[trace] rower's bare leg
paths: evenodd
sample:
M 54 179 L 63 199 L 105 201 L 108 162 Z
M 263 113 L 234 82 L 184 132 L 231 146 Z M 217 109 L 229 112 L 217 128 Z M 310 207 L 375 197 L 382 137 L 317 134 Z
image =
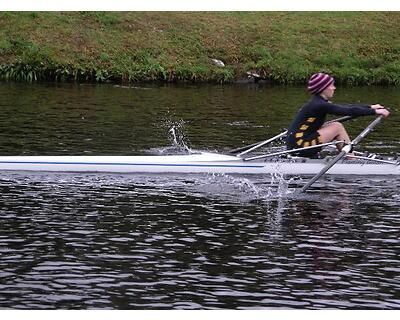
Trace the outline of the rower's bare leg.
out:
M 326 143 L 330 142 L 334 140 L 338 140 L 345 141 L 345 143 L 346 143 L 350 142 L 350 138 L 348 134 L 343 125 L 339 122 L 333 122 L 328 124 L 327 124 L 322 127 L 318 130 L 322 143 Z M 343 148 L 344 144 L 344 143 L 341 143 L 336 145 L 339 151 Z

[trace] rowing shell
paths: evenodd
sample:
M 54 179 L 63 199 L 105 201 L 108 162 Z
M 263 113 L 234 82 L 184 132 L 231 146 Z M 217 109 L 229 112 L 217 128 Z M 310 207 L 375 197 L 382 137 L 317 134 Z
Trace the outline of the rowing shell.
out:
M 319 172 L 326 164 L 329 159 L 314 159 L 298 158 L 249 161 L 245 161 L 235 156 L 203 152 L 198 154 L 180 155 L 148 156 L 6 156 L 0 157 L 0 171 L 33 171 L 56 172 L 95 172 L 118 173 L 226 173 L 249 174 L 272 174 L 277 173 L 291 175 L 313 175 Z M 367 160 L 360 161 L 354 160 L 343 160 L 330 169 L 326 174 L 355 175 L 400 175 L 400 166 L 394 164 L 378 163 Z

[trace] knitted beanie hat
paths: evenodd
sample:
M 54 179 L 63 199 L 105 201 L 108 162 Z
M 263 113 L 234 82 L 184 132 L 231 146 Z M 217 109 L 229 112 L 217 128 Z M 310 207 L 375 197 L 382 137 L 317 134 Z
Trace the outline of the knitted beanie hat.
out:
M 331 84 L 334 82 L 334 78 L 329 75 L 330 74 L 320 73 L 314 73 L 310 78 L 308 82 L 308 90 L 313 94 L 317 94 L 321 92 Z

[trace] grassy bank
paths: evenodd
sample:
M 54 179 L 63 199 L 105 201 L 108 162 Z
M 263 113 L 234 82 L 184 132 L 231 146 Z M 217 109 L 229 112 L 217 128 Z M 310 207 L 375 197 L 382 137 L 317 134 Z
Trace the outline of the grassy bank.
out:
M 28 81 L 43 80 L 68 81 L 109 81 L 124 82 L 147 81 L 203 81 L 228 82 L 245 77 L 246 71 L 253 70 L 275 83 L 296 83 L 305 81 L 311 73 L 322 70 L 334 74 L 340 82 L 356 84 L 391 84 L 400 85 L 400 13 L 394 12 L 315 12 L 311 13 L 301 12 L 129 12 L 37 12 L 33 13 L 19 12 L 1 12 L 0 17 L 0 78 Z M 214 66 L 211 58 L 220 59 L 225 63 L 225 67 Z

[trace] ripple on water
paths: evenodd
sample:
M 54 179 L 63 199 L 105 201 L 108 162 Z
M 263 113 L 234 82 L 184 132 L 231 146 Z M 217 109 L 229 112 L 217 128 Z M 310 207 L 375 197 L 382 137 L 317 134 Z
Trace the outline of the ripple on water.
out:
M 305 184 L 306 179 L 281 177 L 278 173 L 273 176 L 197 175 L 92 175 L 33 173 L 2 173 L 0 179 L 0 308 L 37 309 L 257 309 L 265 308 L 304 309 L 334 308 L 353 309 L 399 309 L 399 250 L 400 219 L 398 213 L 400 179 L 385 177 L 324 177 L 315 183 L 307 194 L 298 195 L 295 191 Z M 111 85 L 31 84 L 6 82 L 1 84 L 0 153 L 4 155 L 60 155 L 103 154 L 122 155 L 178 153 L 194 147 L 204 150 L 225 150 L 266 138 L 282 131 L 293 112 L 293 106 L 304 104 L 303 88 L 284 86 L 152 86 L 151 90 L 125 90 Z M 399 91 L 392 87 L 367 87 L 340 88 L 354 101 L 379 98 L 384 105 L 395 105 L 399 100 Z M 361 144 L 367 150 L 395 154 L 398 150 L 396 125 L 381 126 L 372 140 L 367 139 Z M 368 120 L 358 119 L 347 126 L 352 137 L 364 127 Z M 387 121 L 398 123 L 398 113 L 394 112 Z M 281 147 L 276 143 L 270 150 L 277 150 Z
M 161 176 L 125 175 L 9 174 L 0 178 L 0 189 L 2 193 L 0 249 L 0 305 L 4 308 L 94 308 L 205 309 L 228 308 L 248 309 L 255 308 L 376 308 L 395 309 L 400 305 L 396 295 L 399 291 L 398 263 L 400 222 L 397 212 L 396 191 L 391 189 L 382 192 L 383 182 L 377 178 L 372 186 L 358 180 L 349 185 L 344 178 L 321 180 L 309 194 L 296 198 L 280 196 L 291 192 L 288 181 L 275 177 L 245 177 L 225 175 Z M 347 187 L 342 193 L 329 190 Z M 397 189 L 398 181 L 391 185 Z

